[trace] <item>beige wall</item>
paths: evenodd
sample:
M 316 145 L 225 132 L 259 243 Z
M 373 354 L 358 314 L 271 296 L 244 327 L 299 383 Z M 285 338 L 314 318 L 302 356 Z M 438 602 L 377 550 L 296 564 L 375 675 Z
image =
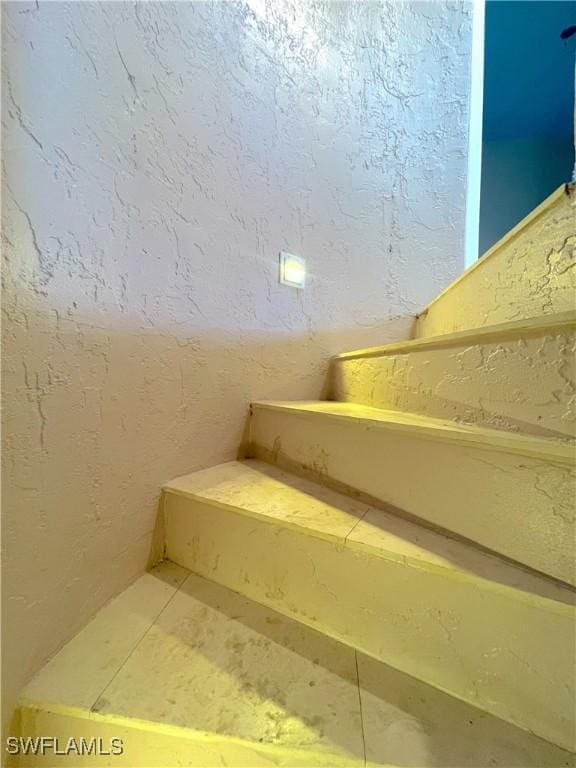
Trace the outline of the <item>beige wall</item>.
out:
M 233 3 L 3 3 L 4 231 L 4 546 L 4 692 L 9 706 L 23 681 L 106 601 L 144 569 L 150 550 L 160 483 L 180 474 L 235 457 L 250 398 L 317 397 L 331 353 L 407 336 L 410 317 L 458 273 L 462 265 L 470 32 L 470 8 L 456 4 L 252 2 Z M 285 248 L 307 257 L 310 281 L 303 294 L 277 284 L 277 254 Z

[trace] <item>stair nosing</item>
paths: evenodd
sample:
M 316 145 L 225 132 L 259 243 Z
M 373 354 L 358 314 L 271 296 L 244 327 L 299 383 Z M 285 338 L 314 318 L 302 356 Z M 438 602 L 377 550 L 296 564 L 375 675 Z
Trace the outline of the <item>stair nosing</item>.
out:
M 487 450 L 542 459 L 546 461 L 574 467 L 576 456 L 576 447 L 574 443 L 514 433 L 442 420 L 417 414 L 407 414 L 419 418 L 422 423 L 409 423 L 383 418 L 384 414 L 406 414 L 403 411 L 392 411 L 366 406 L 360 406 L 366 411 L 370 410 L 382 418 L 371 418 L 365 415 L 346 414 L 299 407 L 288 402 L 264 401 L 256 401 L 251 404 L 252 409 L 270 410 L 299 415 L 303 418 L 324 418 L 332 420 L 345 421 L 355 420 L 378 428 L 403 433 L 423 439 L 461 445 L 481 450 Z M 358 405 L 353 403 L 338 403 L 342 405 Z M 332 401 L 313 401 L 319 403 Z
M 471 543 L 460 541 L 461 545 L 472 549 L 481 557 L 490 559 L 520 572 L 528 572 L 530 577 L 541 581 L 549 585 L 553 584 L 568 595 L 572 596 L 572 600 L 564 600 L 522 589 L 469 571 L 456 565 L 449 567 L 410 555 L 397 554 L 388 549 L 375 546 L 368 543 L 349 539 L 352 529 L 344 536 L 327 533 L 314 526 L 271 516 L 263 512 L 253 510 L 246 506 L 228 503 L 197 492 L 172 486 L 179 478 L 162 485 L 162 491 L 255 520 L 262 524 L 279 527 L 319 539 L 362 553 L 368 552 L 371 556 L 419 570 L 438 574 L 457 581 L 475 584 L 481 583 L 483 589 L 504 593 L 513 599 L 519 599 L 532 604 L 545 600 L 546 604 L 562 613 L 574 612 L 576 596 L 570 586 L 556 582 L 545 575 L 516 563 L 501 559 L 497 553 L 490 553 L 476 547 Z M 429 528 L 424 529 L 440 537 L 450 538 L 444 534 Z M 375 511 L 395 516 L 377 508 L 368 506 L 367 511 Z M 404 520 L 417 528 L 419 523 Z M 354 522 L 353 529 L 365 515 Z
M 461 346 L 469 342 L 471 346 L 474 342 L 483 343 L 526 336 L 532 337 L 556 330 L 576 330 L 576 311 L 570 310 L 565 312 L 539 316 L 535 318 L 512 321 L 439 335 L 406 340 L 378 346 L 341 353 L 332 358 L 333 362 L 345 362 L 349 360 L 374 358 L 397 354 L 407 354 L 424 349 L 437 349 Z

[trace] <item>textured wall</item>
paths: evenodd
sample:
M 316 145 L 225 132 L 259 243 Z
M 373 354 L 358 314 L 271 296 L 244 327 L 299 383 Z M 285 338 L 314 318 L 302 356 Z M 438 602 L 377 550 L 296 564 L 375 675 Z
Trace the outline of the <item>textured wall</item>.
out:
M 507 336 L 466 338 L 441 348 L 413 347 L 408 346 L 380 356 L 338 360 L 333 363 L 333 392 L 335 399 L 393 410 L 412 412 L 430 416 L 542 436 L 567 439 L 576 437 L 576 356 L 576 332 L 566 324 L 539 330 L 527 327 Z
M 105 601 L 143 569 L 151 546 L 159 485 L 170 477 L 234 457 L 250 398 L 318 396 L 330 353 L 407 335 L 409 323 L 390 319 L 412 315 L 457 274 L 462 263 L 470 32 L 470 8 L 448 3 L 314 3 L 253 0 L 245 3 L 3 3 L 4 106 L 4 363 L 5 413 L 4 542 L 9 554 L 4 573 L 5 687 L 9 702 L 21 683 Z M 277 285 L 277 253 L 284 248 L 307 256 L 310 280 L 303 294 Z
M 576 256 L 576 186 L 563 184 L 496 246 L 435 300 L 420 315 L 415 328 L 417 337 L 427 337 L 469 329 L 574 311 L 576 292 L 576 272 L 574 268 Z

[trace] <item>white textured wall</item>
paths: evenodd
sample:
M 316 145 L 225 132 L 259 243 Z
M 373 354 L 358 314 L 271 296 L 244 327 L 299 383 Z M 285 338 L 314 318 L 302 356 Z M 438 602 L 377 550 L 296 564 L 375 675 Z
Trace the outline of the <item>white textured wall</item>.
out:
M 470 8 L 451 3 L 315 3 L 254 0 L 234 3 L 3 3 L 4 68 L 4 397 L 4 543 L 8 552 L 4 571 L 5 690 L 9 703 L 22 682 L 105 601 L 144 568 L 151 544 L 160 484 L 179 474 L 234 457 L 250 398 L 317 397 L 329 354 L 407 334 L 407 322 L 388 320 L 414 313 L 459 272 L 463 261 L 464 214 L 470 35 Z M 306 256 L 311 278 L 304 294 L 277 285 L 277 253 L 285 248 Z

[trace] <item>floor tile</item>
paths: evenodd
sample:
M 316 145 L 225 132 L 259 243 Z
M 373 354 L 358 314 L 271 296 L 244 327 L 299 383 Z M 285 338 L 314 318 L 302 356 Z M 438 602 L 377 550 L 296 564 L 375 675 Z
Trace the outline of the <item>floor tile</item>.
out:
M 41 701 L 54 701 L 65 705 L 90 708 L 125 660 L 188 575 L 188 571 L 176 564 L 167 562 L 145 574 L 101 610 L 88 625 L 65 646 L 58 653 L 29 684 L 23 694 L 25 698 Z
M 111 713 L 211 732 L 216 735 L 236 737 L 249 741 L 337 754 L 348 754 L 353 759 L 362 759 L 364 753 L 354 651 L 274 612 L 200 577 L 190 576 L 96 704 L 95 709 L 102 713 Z
M 493 766 L 503 768 L 557 768 L 574 765 L 574 756 L 524 731 L 368 657 L 358 653 L 358 663 L 367 761 L 369 765 L 389 765 L 416 768 L 487 768 Z

